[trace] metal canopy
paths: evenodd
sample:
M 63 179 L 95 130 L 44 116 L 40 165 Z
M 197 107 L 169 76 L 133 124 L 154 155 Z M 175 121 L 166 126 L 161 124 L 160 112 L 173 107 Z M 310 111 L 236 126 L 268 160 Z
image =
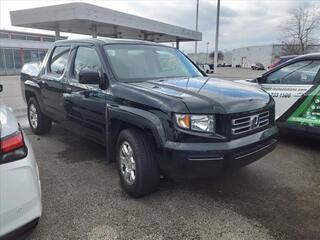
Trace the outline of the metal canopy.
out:
M 132 15 L 86 3 L 69 3 L 60 5 L 13 11 L 10 12 L 12 25 L 15 26 L 55 31 L 58 38 L 60 36 L 60 32 L 64 32 L 82 34 L 95 36 L 137 39 L 158 42 L 168 42 L 193 41 L 202 41 L 202 33 L 188 29 Z

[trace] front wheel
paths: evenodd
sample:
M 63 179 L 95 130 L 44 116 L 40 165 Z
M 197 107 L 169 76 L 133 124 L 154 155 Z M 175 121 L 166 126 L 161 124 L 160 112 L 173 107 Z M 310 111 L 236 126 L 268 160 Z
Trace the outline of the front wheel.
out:
M 139 130 L 135 129 L 125 129 L 120 134 L 117 143 L 117 162 L 121 186 L 129 195 L 136 198 L 141 197 L 155 191 L 159 183 L 160 173 L 158 165 L 155 157 L 153 144 L 147 136 Z
M 39 135 L 47 133 L 50 131 L 52 125 L 52 121 L 46 116 L 43 114 L 36 99 L 32 97 L 31 97 L 29 101 L 28 102 L 28 118 L 29 124 L 31 128 L 34 133 Z

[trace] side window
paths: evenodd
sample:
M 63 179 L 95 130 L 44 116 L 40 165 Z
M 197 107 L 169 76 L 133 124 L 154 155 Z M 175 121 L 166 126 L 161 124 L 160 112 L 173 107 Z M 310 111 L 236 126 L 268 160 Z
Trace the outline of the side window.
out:
M 79 74 L 81 70 L 88 70 L 101 71 L 101 63 L 98 55 L 95 49 L 88 47 L 79 47 L 77 50 L 76 56 L 75 58 L 73 70 L 73 74 L 74 78 L 78 80 L 79 78 Z
M 53 52 L 50 59 L 49 64 L 50 62 L 49 68 L 49 72 L 53 74 L 61 76 L 63 73 L 66 67 L 69 55 L 70 49 L 70 47 L 63 46 L 61 47 L 56 47 Z
M 284 67 L 274 72 L 267 76 L 266 81 L 265 83 L 270 84 L 312 84 L 320 68 L 320 61 L 316 60 L 317 61 L 300 61 Z
M 311 84 L 313 83 L 318 72 L 320 68 L 320 61 L 313 61 L 313 62 L 305 66 L 289 75 L 284 78 L 282 82 L 284 84 Z

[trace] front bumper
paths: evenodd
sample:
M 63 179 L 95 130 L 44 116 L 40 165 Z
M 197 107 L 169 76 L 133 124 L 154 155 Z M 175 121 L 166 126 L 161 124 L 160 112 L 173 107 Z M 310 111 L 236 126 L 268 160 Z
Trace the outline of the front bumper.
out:
M 205 177 L 212 176 L 216 173 L 226 168 L 235 167 L 241 167 L 251 163 L 261 158 L 272 151 L 276 146 L 277 141 L 276 138 L 278 131 L 276 127 L 272 127 L 263 131 L 238 139 L 227 142 L 205 143 L 187 143 L 167 142 L 159 160 L 160 167 L 165 174 L 174 177 Z

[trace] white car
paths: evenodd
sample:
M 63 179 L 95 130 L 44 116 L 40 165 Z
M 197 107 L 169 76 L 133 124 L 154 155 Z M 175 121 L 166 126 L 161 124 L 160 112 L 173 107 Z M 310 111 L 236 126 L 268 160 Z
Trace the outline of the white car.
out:
M 242 83 L 259 87 L 270 93 L 274 99 L 276 104 L 276 108 L 275 115 L 278 127 L 282 130 L 286 130 L 291 132 L 314 137 L 320 137 L 320 53 L 314 53 L 300 56 L 292 59 L 284 63 L 273 68 L 256 79 L 248 80 L 242 80 L 236 81 Z
M 4 105 L 0 104 L 0 239 L 12 239 L 32 228 L 37 224 L 42 212 L 41 195 L 41 191 L 38 167 L 34 155 L 32 148 L 26 136 L 20 127 L 12 111 Z M 0 85 L 0 93 L 2 90 L 2 85 Z

